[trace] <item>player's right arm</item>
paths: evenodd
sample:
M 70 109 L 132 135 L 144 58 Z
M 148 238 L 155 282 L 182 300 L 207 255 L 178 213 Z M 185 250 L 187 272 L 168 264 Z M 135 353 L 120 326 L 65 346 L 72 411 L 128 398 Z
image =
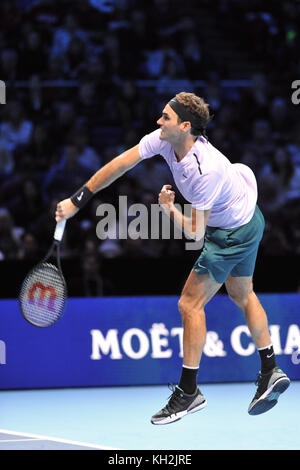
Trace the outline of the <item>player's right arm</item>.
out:
M 94 194 L 100 190 L 105 188 L 141 161 L 139 153 L 139 145 L 136 145 L 115 158 L 95 173 L 91 178 L 86 184 L 89 190 L 94 193 Z
M 70 218 L 76 214 L 81 207 L 82 203 L 89 199 L 100 190 L 105 188 L 125 173 L 136 165 L 142 160 L 139 153 L 139 145 L 136 145 L 118 156 L 105 165 L 94 174 L 87 183 L 70 198 L 60 201 L 57 205 L 55 216 L 57 222 L 61 220 Z

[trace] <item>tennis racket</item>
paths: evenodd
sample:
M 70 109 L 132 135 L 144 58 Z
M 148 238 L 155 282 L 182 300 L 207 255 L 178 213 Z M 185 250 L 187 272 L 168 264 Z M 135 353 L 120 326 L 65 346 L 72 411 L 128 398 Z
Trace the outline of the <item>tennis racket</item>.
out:
M 58 321 L 61 317 L 65 308 L 67 297 L 67 286 L 62 272 L 60 260 L 60 245 L 65 228 L 66 220 L 57 222 L 55 230 L 53 242 L 48 252 L 42 261 L 35 266 L 26 276 L 22 284 L 19 295 L 19 305 L 24 318 L 33 325 L 39 327 L 49 327 Z M 56 249 L 56 259 L 57 265 L 47 262 L 54 253 Z

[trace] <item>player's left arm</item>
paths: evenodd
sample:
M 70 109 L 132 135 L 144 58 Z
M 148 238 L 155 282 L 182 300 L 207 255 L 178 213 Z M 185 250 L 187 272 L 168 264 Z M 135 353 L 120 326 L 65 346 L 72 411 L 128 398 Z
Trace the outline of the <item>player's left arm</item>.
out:
M 181 212 L 181 211 L 177 209 L 174 203 L 175 199 L 175 195 L 174 191 L 171 191 L 171 185 L 164 185 L 159 195 L 159 202 L 164 211 L 174 222 L 178 226 L 182 229 L 187 237 L 193 239 L 197 241 L 203 240 L 204 242 L 204 237 L 208 220 L 212 209 L 206 210 L 198 210 L 192 207 L 192 212 L 190 217 L 188 217 Z
M 192 214 L 191 219 L 192 231 L 191 229 L 192 238 L 198 241 L 198 240 L 202 240 L 202 245 L 204 242 L 204 238 L 206 230 L 207 223 L 212 209 L 206 210 L 200 210 L 193 208 L 192 209 Z

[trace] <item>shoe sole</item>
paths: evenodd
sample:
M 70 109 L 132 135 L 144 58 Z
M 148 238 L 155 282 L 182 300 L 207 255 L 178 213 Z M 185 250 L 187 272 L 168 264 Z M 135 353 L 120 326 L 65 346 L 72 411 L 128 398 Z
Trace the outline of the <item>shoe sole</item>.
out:
M 199 411 L 207 406 L 207 402 L 206 400 L 201 403 L 201 404 L 190 410 L 189 411 L 185 410 L 181 412 L 179 412 L 157 421 L 153 421 L 151 418 L 151 423 L 155 425 L 164 425 L 172 423 L 178 421 L 188 414 L 194 413 L 198 411 Z
M 258 415 L 266 412 L 271 409 L 277 404 L 279 396 L 288 388 L 290 384 L 290 380 L 284 376 L 283 378 L 279 379 L 268 389 L 266 391 L 253 406 L 248 412 L 251 415 Z

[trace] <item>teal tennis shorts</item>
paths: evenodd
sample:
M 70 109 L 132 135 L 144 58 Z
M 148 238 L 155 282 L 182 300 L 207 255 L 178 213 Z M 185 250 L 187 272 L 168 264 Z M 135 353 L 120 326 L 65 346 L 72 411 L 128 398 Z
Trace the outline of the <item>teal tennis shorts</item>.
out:
M 222 229 L 208 226 L 206 230 L 203 249 L 193 268 L 199 274 L 209 273 L 210 276 L 215 282 L 223 284 L 227 278 L 229 274 L 234 277 L 245 276 L 252 276 L 254 272 L 258 248 L 263 235 L 265 223 L 264 218 L 258 206 L 257 205 L 254 214 L 251 220 L 246 224 L 236 228 L 230 229 Z

